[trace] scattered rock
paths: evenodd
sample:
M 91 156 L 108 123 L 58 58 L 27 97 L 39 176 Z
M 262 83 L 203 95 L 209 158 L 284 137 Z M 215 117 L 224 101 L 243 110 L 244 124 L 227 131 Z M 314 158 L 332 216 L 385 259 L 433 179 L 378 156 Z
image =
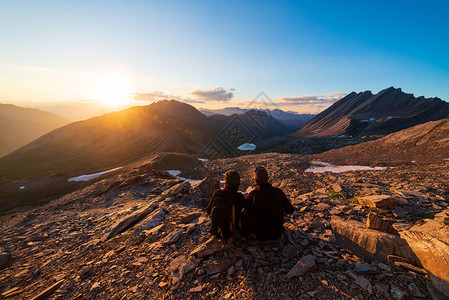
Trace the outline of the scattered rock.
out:
M 356 263 L 355 265 L 355 269 L 356 273 L 364 275 L 370 275 L 379 273 L 379 271 L 376 267 L 369 264 L 360 263 Z
M 223 261 L 210 261 L 205 263 L 204 266 L 206 270 L 208 275 L 213 275 L 218 273 L 222 273 L 222 272 L 227 270 L 232 266 L 234 265 L 237 260 L 237 259 L 233 258 L 235 259 L 231 259 Z
M 182 216 L 181 217 L 181 222 L 187 224 L 185 223 L 189 223 L 191 222 L 197 218 L 202 214 L 198 212 L 194 212 L 196 213 L 192 213 Z
M 210 238 L 210 239 L 196 247 L 191 253 L 192 256 L 195 256 L 201 258 L 210 255 L 214 254 L 222 250 L 222 244 L 217 241 L 214 237 Z
M 371 196 L 367 196 L 359 197 L 359 203 L 363 205 L 364 206 L 376 208 L 391 208 L 397 205 L 396 199 L 389 195 L 369 195 Z
M 33 297 L 32 296 L 32 300 L 39 300 L 48 299 L 50 295 L 54 293 L 64 282 L 65 280 L 63 279 L 55 283 L 37 295 Z
M 289 279 L 293 277 L 300 276 L 302 276 L 316 268 L 316 260 L 315 256 L 311 255 L 307 255 L 297 262 L 297 263 L 288 273 L 286 276 Z
M 172 244 L 177 242 L 180 238 L 184 230 L 180 228 L 178 228 L 173 230 L 162 239 L 159 241 L 163 244 L 171 245 Z
M 410 293 L 413 297 L 420 298 L 425 298 L 427 297 L 423 294 L 415 283 L 411 283 L 408 285 L 408 289 Z
M 190 289 L 189 292 L 192 293 L 202 292 L 202 290 L 203 290 L 201 285 Z
M 414 272 L 418 274 L 425 275 L 427 274 L 426 270 L 423 269 L 407 263 L 398 261 L 394 263 L 395 265 L 403 268 Z
M 332 207 L 331 206 L 325 203 L 320 202 L 320 203 L 312 207 L 313 210 L 321 212 L 324 211 L 328 210 Z
M 375 285 L 374 287 L 377 292 L 383 296 L 387 298 L 390 298 L 389 289 L 388 285 L 383 284 L 379 283 L 375 283 Z
M 0 254 L 0 269 L 1 269 L 8 264 L 11 259 L 11 257 L 12 257 L 10 253 L 3 252 L 1 253 Z
M 396 286 L 395 285 L 391 285 L 391 287 L 390 292 L 393 298 L 393 299 L 400 300 L 404 299 L 406 295 L 407 294 Z
M 359 276 L 357 276 L 355 280 L 355 283 L 364 289 L 370 294 L 374 293 L 373 292 L 373 289 L 371 284 L 369 280 L 363 277 Z

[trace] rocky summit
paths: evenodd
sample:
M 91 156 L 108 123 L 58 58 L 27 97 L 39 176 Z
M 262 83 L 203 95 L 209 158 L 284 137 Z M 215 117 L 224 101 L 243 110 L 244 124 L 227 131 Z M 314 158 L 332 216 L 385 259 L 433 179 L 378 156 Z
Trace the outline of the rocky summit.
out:
M 333 173 L 309 172 L 311 164 L 307 157 L 294 154 L 258 154 L 205 162 L 204 180 L 196 183 L 176 178 L 165 171 L 156 169 L 154 161 L 136 165 L 33 210 L 8 216 L 0 222 L 0 298 L 11 299 L 321 299 L 444 299 L 448 296 L 449 244 L 448 238 L 449 165 L 444 163 L 396 165 L 392 167 Z M 283 189 L 296 208 L 294 214 L 285 218 L 285 236 L 277 241 L 262 242 L 252 239 L 237 241 L 231 249 L 226 250 L 210 235 L 210 220 L 204 210 L 213 190 L 219 186 L 225 170 L 236 169 L 242 176 L 241 191 L 249 191 L 252 184 L 252 172 L 259 164 L 266 167 L 273 185 Z

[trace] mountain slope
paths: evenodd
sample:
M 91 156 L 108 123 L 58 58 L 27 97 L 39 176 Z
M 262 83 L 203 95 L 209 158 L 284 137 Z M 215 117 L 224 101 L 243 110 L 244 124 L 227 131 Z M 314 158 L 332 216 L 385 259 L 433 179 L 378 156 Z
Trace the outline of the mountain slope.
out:
M 114 167 L 146 156 L 156 152 L 175 152 L 200 154 L 209 142 L 214 142 L 214 147 L 223 147 L 223 143 L 233 151 L 218 154 L 231 156 L 235 154 L 235 149 L 243 143 L 250 142 L 263 138 L 287 133 L 287 129 L 278 121 L 264 113 L 247 112 L 237 118 L 241 122 L 236 122 L 236 117 L 207 117 L 190 105 L 171 100 L 165 100 L 146 106 L 129 108 L 125 110 L 70 124 L 47 134 L 14 152 L 0 159 L 0 176 L 15 178 L 32 178 L 64 172 L 66 173 L 81 172 L 85 173 Z M 239 133 L 235 136 L 230 136 L 234 131 Z M 242 120 L 245 125 L 242 129 Z M 217 139 L 218 134 L 223 135 Z M 257 118 L 255 122 L 249 123 Z
M 315 136 L 362 135 L 383 134 L 387 134 L 407 128 L 412 126 L 430 121 L 438 120 L 449 117 L 449 103 L 445 102 L 438 98 L 433 98 L 415 97 L 411 94 L 404 93 L 401 89 L 397 89 L 390 87 L 379 92 L 378 94 L 374 95 L 369 91 L 358 93 L 352 92 L 316 116 L 297 131 L 293 135 L 306 137 Z
M 0 159 L 0 174 L 9 177 L 30 177 L 46 175 L 60 172 L 91 171 L 107 167 L 111 167 L 140 157 L 151 152 L 167 151 L 192 153 L 199 150 L 201 146 L 201 140 L 206 136 L 210 136 L 214 131 L 214 124 L 205 116 L 189 105 L 173 101 L 162 101 L 151 105 L 140 107 L 134 107 L 121 111 L 108 114 L 83 121 L 73 123 L 53 131 L 12 153 Z
M 421 163 L 442 162 L 449 158 L 449 118 L 437 121 L 433 121 L 418 125 L 386 136 L 380 139 L 352 146 L 332 150 L 315 156 L 321 158 L 338 163 L 363 164 L 408 163 L 414 162 Z
M 36 109 L 28 108 L 24 108 L 9 104 L 0 104 L 0 157 L 5 155 L 15 150 L 41 136 L 57 128 L 65 125 L 69 123 L 69 121 L 63 118 L 53 114 Z

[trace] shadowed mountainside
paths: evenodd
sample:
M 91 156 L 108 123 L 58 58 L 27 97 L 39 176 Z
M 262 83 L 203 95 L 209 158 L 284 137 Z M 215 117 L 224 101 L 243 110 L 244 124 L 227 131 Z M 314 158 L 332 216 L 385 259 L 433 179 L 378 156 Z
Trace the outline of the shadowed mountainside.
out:
M 369 91 L 358 93 L 352 92 L 316 116 L 292 135 L 308 137 L 313 136 L 328 136 L 353 135 L 357 136 L 379 134 L 383 135 L 398 131 L 412 126 L 449 117 L 449 103 L 445 102 L 438 98 L 433 98 L 415 97 L 411 94 L 404 93 L 401 89 L 396 89 L 391 87 L 381 91 L 374 95 Z
M 374 164 L 409 163 L 415 162 L 422 163 L 439 163 L 449 158 L 449 119 L 429 122 L 412 127 L 386 136 L 380 139 L 360 144 L 332 150 L 314 156 L 330 160 L 334 162 L 341 163 Z
M 9 104 L 0 104 L 0 157 L 5 155 L 21 147 L 46 133 L 69 123 L 69 121 L 59 116 L 37 109 L 20 107 Z

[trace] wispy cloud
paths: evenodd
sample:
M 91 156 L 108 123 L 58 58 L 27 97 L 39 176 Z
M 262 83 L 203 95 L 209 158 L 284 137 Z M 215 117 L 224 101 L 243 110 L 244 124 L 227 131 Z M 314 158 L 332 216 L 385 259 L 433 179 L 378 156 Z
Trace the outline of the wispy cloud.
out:
M 233 92 L 227 91 L 222 87 L 211 87 L 209 88 L 200 88 L 193 90 L 193 91 L 189 93 L 194 97 L 205 101 L 226 102 L 230 101 L 234 96 Z
M 142 101 L 153 102 L 168 99 L 177 99 L 178 97 L 159 91 L 156 91 L 152 92 L 139 92 L 131 93 L 131 98 L 134 100 L 138 101 Z
M 320 95 L 309 95 L 289 97 L 283 97 L 278 99 L 283 103 L 289 105 L 301 105 L 318 106 L 329 105 L 334 103 L 344 97 L 347 93 L 339 92 L 335 92 L 330 94 Z
M 136 101 L 155 102 L 163 100 L 172 100 L 172 99 L 191 104 L 201 103 L 205 103 L 204 101 L 187 97 L 183 97 L 178 95 L 170 94 L 165 92 L 159 91 L 156 91 L 152 92 L 137 92 L 131 93 L 131 97 L 130 98 Z

